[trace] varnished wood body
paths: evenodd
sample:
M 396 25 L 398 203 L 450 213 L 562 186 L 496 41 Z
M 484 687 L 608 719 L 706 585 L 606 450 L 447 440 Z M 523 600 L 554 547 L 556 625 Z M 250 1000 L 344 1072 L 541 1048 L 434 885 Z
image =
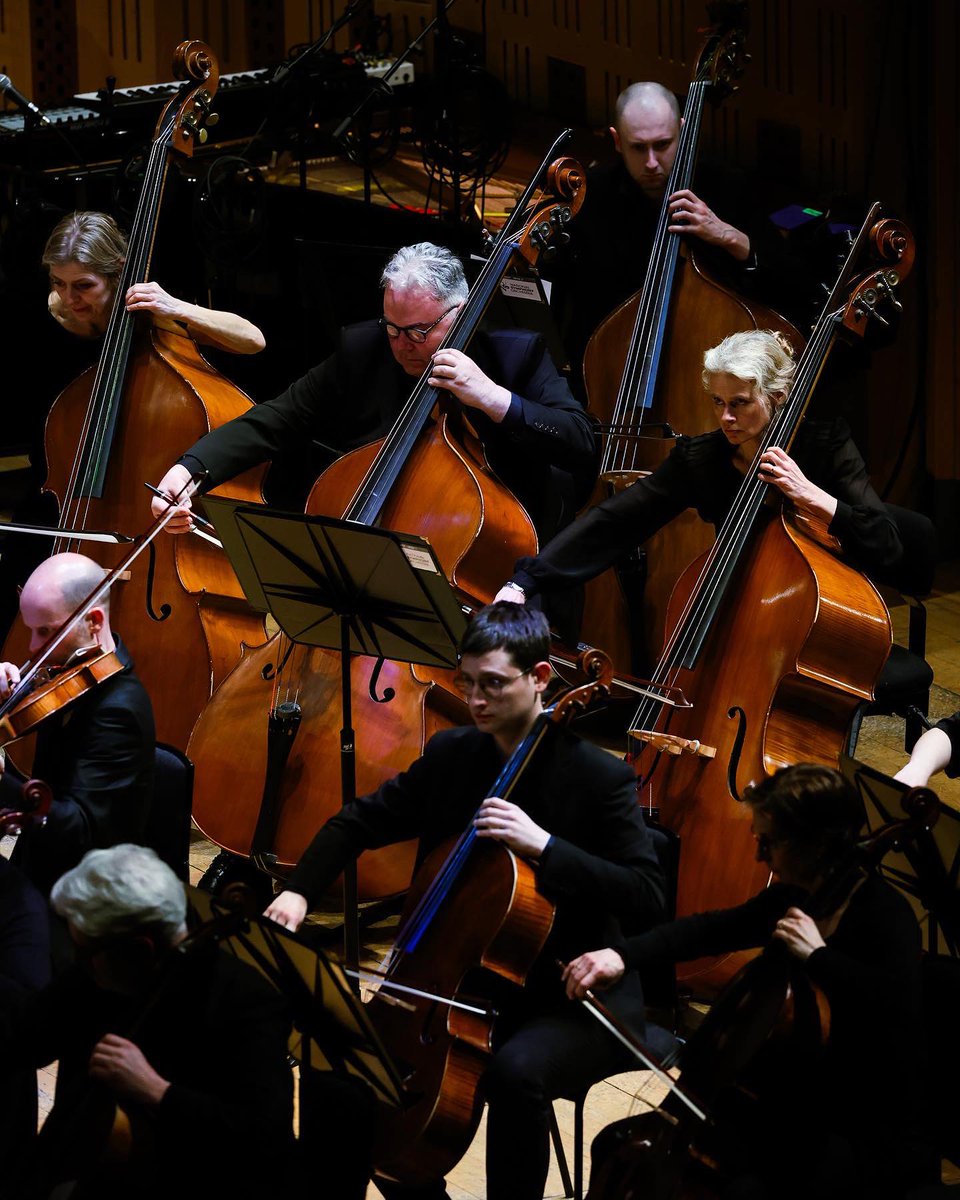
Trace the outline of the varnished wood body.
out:
M 95 372 L 91 370 L 78 377 L 56 400 L 46 420 L 45 443 L 49 472 L 46 486 L 61 506 L 61 525 L 139 534 L 151 523 L 149 496 L 143 482 L 157 482 L 184 448 L 213 428 L 249 409 L 251 401 L 206 362 L 190 338 L 163 331 L 142 332 L 132 352 L 103 496 L 63 507 L 70 490 L 70 474 L 82 437 Z M 266 635 L 262 617 L 250 610 L 224 552 L 194 536 L 156 539 L 156 570 L 151 600 L 156 613 L 169 604 L 170 614 L 162 621 L 153 620 L 147 609 L 148 555 L 141 555 L 128 580 L 118 581 L 111 594 L 111 623 L 128 647 L 153 704 L 158 739 L 185 750 L 194 723 L 214 689 L 238 660 L 242 642 L 260 643 Z M 258 502 L 262 472 L 248 472 L 214 492 Z M 79 542 L 75 547 L 109 568 L 117 564 L 126 554 L 126 547 Z M 20 622 L 16 621 L 2 653 L 6 660 L 23 662 L 26 637 Z
M 401 1111 L 383 1109 L 377 1131 L 374 1158 L 376 1172 L 412 1185 L 442 1178 L 462 1158 L 475 1134 L 483 1106 L 476 1087 L 490 1057 L 493 1021 L 414 997 L 415 1013 L 389 1005 L 376 996 L 368 1007 L 379 1033 L 402 1072 L 413 1071 L 405 1086 L 415 1102 Z M 422 941 L 389 972 L 392 980 L 476 1004 L 481 996 L 484 970 L 520 985 L 547 938 L 553 921 L 553 905 L 537 891 L 534 868 L 499 844 L 481 841 L 473 845 L 469 862 Z M 413 910 L 450 851 L 450 845 L 434 851 L 418 873 L 406 902 L 405 915 Z
M 784 333 L 799 352 L 805 342 L 796 329 L 774 311 L 739 296 L 713 279 L 692 253 L 681 253 L 673 290 L 653 406 L 641 418 L 646 427 L 665 422 L 678 434 L 697 435 L 717 428 L 712 405 L 705 396 L 702 381 L 703 353 L 733 332 L 755 328 L 771 329 Z M 640 664 L 655 662 L 663 640 L 667 605 L 672 589 L 684 568 L 712 542 L 713 531 L 689 511 L 646 541 L 647 577 L 643 595 L 642 622 L 645 643 L 635 651 Z M 589 410 L 605 425 L 612 421 L 641 297 L 638 292 L 606 318 L 591 337 L 584 355 L 584 374 Z M 613 569 L 588 584 L 582 630 L 583 640 L 607 650 L 619 671 L 632 669 L 625 602 Z M 674 446 L 673 438 L 661 439 L 656 431 L 629 459 L 637 469 L 650 471 L 660 464 Z M 610 494 L 610 485 L 600 481 L 591 498 L 590 507 Z
M 763 513 L 693 670 L 680 669 L 669 681 L 680 687 L 693 708 L 673 710 L 657 727 L 716 748 L 716 758 L 660 755 L 651 778 L 652 751 L 645 747 L 636 764 L 639 776 L 650 779 L 650 799 L 660 810 L 662 823 L 681 837 L 677 916 L 740 904 L 767 884 L 770 870 L 756 860 L 748 806 L 740 802 L 745 787 L 784 766 L 807 760 L 837 767 L 854 708 L 870 696 L 891 647 L 889 612 L 871 582 L 818 542 L 800 532 L 788 517 Z M 678 977 L 708 995 L 729 978 L 736 964 L 733 955 L 726 963 L 704 960 L 678 967 Z M 697 581 L 703 562 L 697 561 L 679 579 L 668 610 L 668 628 L 673 630 Z
M 414 446 L 381 514 L 382 526 L 428 537 L 450 582 L 476 604 L 489 602 L 519 556 L 536 552 L 536 537 L 526 512 L 483 463 L 479 442 L 452 416 L 444 415 L 428 426 Z M 188 753 L 195 765 L 194 819 L 209 839 L 236 853 L 249 854 L 262 799 L 267 757 L 267 716 L 272 703 L 272 683 L 262 677 L 277 665 L 280 636 L 249 652 L 208 703 L 190 739 Z M 340 747 L 341 709 L 339 652 L 304 648 L 283 669 L 282 688 L 298 695 L 303 714 L 282 781 L 277 841 L 273 849 L 281 868 L 295 864 L 318 829 L 341 805 Z M 378 693 L 391 686 L 398 694 L 387 703 L 376 703 L 367 690 L 374 659 L 354 660 L 352 699 L 357 748 L 357 795 L 363 795 L 411 764 L 435 731 L 470 722 L 467 707 L 452 686 L 450 673 L 386 663 L 381 671 Z M 309 495 L 307 512 L 341 517 L 383 443 L 374 443 L 343 456 L 324 472 Z M 395 894 L 408 886 L 415 854 L 412 842 L 362 855 L 358 862 L 358 892 L 362 901 Z
M 440 412 L 424 431 L 409 454 L 402 475 L 392 489 L 377 524 L 397 531 L 417 534 L 429 540 L 451 584 L 477 604 L 488 603 L 511 572 L 518 557 L 537 553 L 536 533 L 525 509 L 486 466 L 479 443 L 456 412 Z M 349 502 L 382 445 L 378 442 L 351 452 L 332 464 L 320 477 L 307 500 L 307 512 L 338 516 L 348 511 Z

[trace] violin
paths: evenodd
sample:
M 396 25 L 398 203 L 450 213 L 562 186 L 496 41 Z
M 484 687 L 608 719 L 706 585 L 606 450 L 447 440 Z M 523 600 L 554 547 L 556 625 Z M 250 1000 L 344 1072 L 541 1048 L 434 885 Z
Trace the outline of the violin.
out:
M 172 506 L 140 537 L 133 539 L 133 548 L 75 608 L 36 659 L 23 666 L 20 681 L 0 707 L 0 745 L 31 733 L 44 721 L 79 699 L 93 688 L 121 672 L 125 667 L 114 650 L 105 651 L 98 646 L 77 650 L 70 658 L 81 660 L 61 667 L 53 663 L 54 657 L 78 620 L 107 595 L 116 580 L 127 575 L 129 568 L 143 552 L 150 549 L 154 540 L 175 514 Z M 189 483 L 182 494 L 192 494 L 198 485 Z
M 25 695 L 19 686 L 13 693 L 17 702 L 8 710 L 0 706 L 0 742 L 11 741 L 31 733 L 47 718 L 59 712 L 92 689 L 123 670 L 123 664 L 114 651 L 104 651 L 98 646 L 91 648 L 92 654 L 73 666 L 57 669 L 47 668 L 37 673 Z
M 0 808 L 0 836 L 17 836 L 27 824 L 44 825 L 53 800 L 52 790 L 45 781 L 38 779 L 29 779 L 22 784 L 20 790 L 21 804 L 19 808 L 8 807 Z

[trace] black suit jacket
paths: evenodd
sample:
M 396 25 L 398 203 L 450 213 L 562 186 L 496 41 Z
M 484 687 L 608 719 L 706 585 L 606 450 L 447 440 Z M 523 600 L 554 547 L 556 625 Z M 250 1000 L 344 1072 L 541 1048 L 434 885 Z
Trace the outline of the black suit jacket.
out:
M 394 361 L 385 334 L 374 320 L 343 328 L 339 349 L 274 399 L 260 404 L 196 442 L 181 459 L 191 470 L 208 470 L 208 486 L 214 486 L 267 459 L 277 459 L 311 439 L 321 444 L 330 459 L 382 437 L 390 430 L 416 382 Z M 476 335 L 467 351 L 485 373 L 513 393 L 512 407 L 500 425 L 473 408 L 467 412 L 483 443 L 491 466 L 525 505 L 542 540 L 571 519 L 596 473 L 592 424 L 559 373 L 539 335 L 526 331 L 502 331 Z
M 12 859 L 39 889 L 47 894 L 59 876 L 76 865 L 89 849 L 141 841 L 152 801 L 155 746 L 155 730 L 151 702 L 120 639 L 116 639 L 116 652 L 125 666 L 121 672 L 90 690 L 61 712 L 47 719 L 38 730 L 33 775 L 49 783 L 54 798 L 45 827 L 26 827 L 17 840 Z M 11 788 L 16 781 L 4 779 L 4 788 Z
M 564 730 L 553 730 L 550 743 L 540 748 L 511 798 L 552 835 L 537 870 L 540 889 L 556 904 L 556 917 L 550 937 L 528 981 L 528 989 L 548 1003 L 563 1001 L 557 958 L 566 961 L 586 951 L 615 944 L 622 929 L 644 929 L 662 916 L 664 897 L 663 881 L 652 841 L 637 804 L 635 773 L 621 760 Z M 471 726 L 439 732 L 409 769 L 331 818 L 313 840 L 286 886 L 314 900 L 360 850 L 420 837 L 420 860 L 444 840 L 462 833 L 492 786 L 504 762 L 492 737 Z M 620 987 L 604 995 L 623 1016 L 643 1021 L 642 996 L 638 976 L 630 972 Z

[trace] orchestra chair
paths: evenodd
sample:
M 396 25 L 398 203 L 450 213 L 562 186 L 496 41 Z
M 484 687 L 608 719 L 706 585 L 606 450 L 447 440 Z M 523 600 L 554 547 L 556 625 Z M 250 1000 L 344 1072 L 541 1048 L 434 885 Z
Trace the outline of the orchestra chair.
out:
M 905 720 L 904 749 L 908 754 L 924 730 L 934 672 L 925 659 L 927 614 L 923 601 L 931 593 L 938 554 L 937 534 L 932 521 L 925 515 L 888 503 L 886 508 L 896 524 L 904 547 L 903 559 L 890 570 L 876 570 L 869 573 L 871 580 L 880 588 L 888 607 L 903 603 L 909 605 L 906 646 L 895 642 L 874 689 L 874 700 L 861 703 L 854 715 L 848 739 L 847 754 L 853 758 L 863 717 L 875 715 L 896 715 Z
M 183 882 L 189 882 L 189 856 L 194 773 L 193 762 L 179 749 L 164 743 L 157 743 L 155 751 L 155 770 L 154 793 L 149 816 L 143 836 L 144 844 L 154 849 L 162 860 L 172 869 Z
M 648 1016 L 643 1044 L 667 1070 L 676 1063 L 683 1043 L 676 1033 L 679 1021 L 679 1007 L 674 964 L 650 964 L 640 972 Z M 551 1113 L 551 1137 L 565 1196 L 574 1200 L 583 1200 L 583 1112 L 589 1089 L 559 1098 L 574 1103 L 574 1165 L 572 1178 L 569 1170 L 555 1109 Z M 665 896 L 664 921 L 671 920 L 675 916 L 680 844 L 680 838 L 654 821 L 647 820 L 648 826 L 665 880 Z M 672 1028 L 657 1024 L 648 1018 L 651 1013 L 669 1021 Z M 637 1069 L 644 1069 L 638 1062 Z

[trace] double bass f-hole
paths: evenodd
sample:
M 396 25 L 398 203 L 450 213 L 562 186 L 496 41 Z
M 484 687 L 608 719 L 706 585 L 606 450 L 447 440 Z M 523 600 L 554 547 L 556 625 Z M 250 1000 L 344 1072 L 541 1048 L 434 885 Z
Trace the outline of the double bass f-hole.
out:
M 159 606 L 159 615 L 154 606 L 153 599 L 156 565 L 156 550 L 152 541 L 149 546 L 146 588 L 145 589 L 145 604 L 147 612 L 151 619 L 159 623 L 165 621 L 170 615 L 172 611 L 172 606 L 165 602 Z

